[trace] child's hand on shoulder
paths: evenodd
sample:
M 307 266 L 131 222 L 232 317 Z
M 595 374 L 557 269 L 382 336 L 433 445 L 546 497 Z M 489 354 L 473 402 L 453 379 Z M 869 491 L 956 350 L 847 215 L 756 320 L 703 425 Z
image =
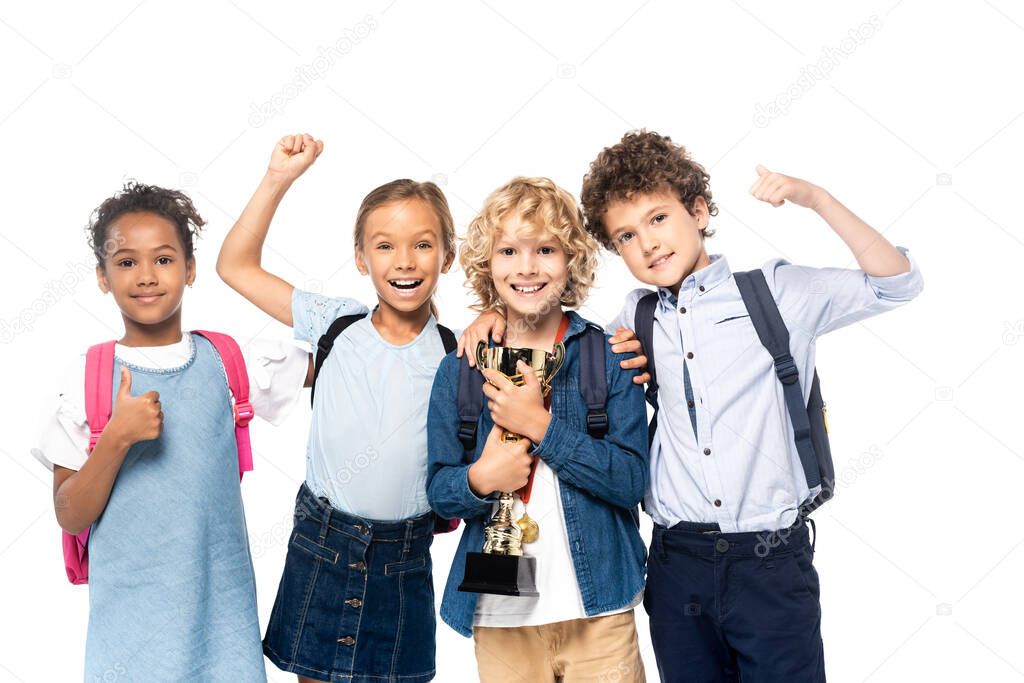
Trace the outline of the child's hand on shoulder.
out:
M 163 415 L 158 392 L 150 391 L 136 397 L 131 395 L 131 374 L 127 367 L 121 366 L 121 383 L 117 393 L 111 419 L 107 426 L 127 446 L 142 441 L 156 439 L 161 433 L 162 429 Z
M 756 198 L 768 203 L 775 207 L 781 206 L 787 201 L 803 207 L 818 210 L 821 205 L 829 196 L 824 189 L 805 180 L 770 171 L 762 165 L 757 165 L 756 170 L 759 177 L 748 191 Z
M 289 182 L 294 181 L 310 167 L 323 150 L 323 141 L 315 140 L 309 133 L 300 135 L 286 135 L 279 140 L 274 148 L 268 168 L 268 174 Z
M 633 379 L 633 384 L 643 384 L 650 381 L 651 377 L 647 370 L 648 359 L 640 342 L 637 338 L 634 330 L 628 328 L 618 327 L 614 335 L 608 341 L 612 352 L 617 354 L 630 353 L 636 354 L 634 358 L 621 361 L 619 366 L 625 370 L 635 369 L 639 372 Z
M 495 492 L 510 492 L 518 490 L 527 484 L 534 457 L 527 452 L 531 442 L 522 438 L 514 442 L 504 442 L 501 437 L 502 428 L 496 424 L 492 427 L 479 458 L 470 468 L 468 472 L 469 485 L 478 496 L 485 497 Z
M 480 342 L 487 344 L 490 339 L 498 343 L 504 338 L 506 326 L 506 318 L 497 310 L 492 309 L 483 312 L 464 330 L 458 342 L 457 357 L 462 357 L 463 353 L 467 354 L 467 359 L 470 367 L 476 367 L 476 350 Z

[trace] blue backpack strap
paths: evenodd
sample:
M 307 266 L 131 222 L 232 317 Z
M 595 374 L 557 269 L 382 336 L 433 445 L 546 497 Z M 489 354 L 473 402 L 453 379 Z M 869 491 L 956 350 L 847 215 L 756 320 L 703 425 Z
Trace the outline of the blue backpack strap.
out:
M 634 317 L 634 331 L 648 360 L 647 371 L 650 377 L 645 393 L 646 400 L 654 408 L 654 414 L 649 426 L 649 443 L 651 443 L 657 427 L 658 411 L 658 386 L 656 372 L 656 364 L 654 354 L 653 331 L 655 311 L 660 297 L 656 291 L 644 296 L 638 301 Z
M 322 366 L 327 357 L 330 353 L 337 338 L 347 327 L 366 316 L 366 314 L 357 314 L 338 318 L 330 325 L 328 329 L 318 340 L 314 365 L 314 373 L 311 388 L 311 406 L 315 395 L 316 381 Z
M 457 395 L 457 411 L 460 422 L 458 437 L 464 448 L 468 452 L 473 452 L 476 446 L 478 421 L 483 409 L 484 396 L 483 391 L 483 374 L 476 369 L 469 366 L 468 359 L 470 351 L 468 349 L 460 360 Z
M 808 487 L 813 489 L 821 484 L 821 477 L 812 439 L 810 422 L 799 379 L 799 371 L 790 350 L 790 335 L 762 271 L 734 272 L 735 281 L 761 343 L 772 356 L 777 376 L 783 386 L 784 397 L 794 430 L 795 442 Z
M 595 326 L 588 324 L 581 337 L 579 376 L 581 393 L 587 406 L 587 432 L 593 438 L 601 439 L 607 434 L 609 426 L 608 416 L 606 411 L 607 391 L 606 357 L 605 352 L 606 342 L 603 330 Z

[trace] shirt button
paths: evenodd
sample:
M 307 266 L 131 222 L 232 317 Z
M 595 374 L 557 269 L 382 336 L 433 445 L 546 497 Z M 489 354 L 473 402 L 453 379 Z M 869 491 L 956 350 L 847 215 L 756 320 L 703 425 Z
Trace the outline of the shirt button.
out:
M 337 643 L 338 642 L 347 646 L 351 646 L 355 644 L 355 639 L 350 636 L 345 636 L 345 637 L 338 639 Z
M 705 448 L 703 451 L 704 455 L 709 456 L 711 455 L 711 449 L 709 448 Z
M 688 400 L 687 403 L 687 407 L 689 408 L 693 408 L 694 406 L 695 405 L 693 400 Z
M 694 356 L 693 352 L 688 352 L 687 354 L 687 358 L 689 359 L 693 359 L 694 357 Z
M 365 564 L 362 560 L 357 562 L 348 564 L 348 567 L 359 571 L 365 571 Z
M 714 506 L 717 507 L 721 507 L 722 503 L 720 499 L 716 499 L 714 502 Z
M 723 553 L 728 552 L 730 545 L 728 541 L 721 538 L 716 541 L 715 547 L 718 552 Z
M 681 307 L 679 312 L 685 314 L 687 310 L 685 307 Z
M 361 607 L 363 603 L 359 598 L 351 598 L 353 599 L 345 600 L 345 604 L 349 606 L 357 609 Z
M 703 292 L 705 291 L 705 287 L 702 285 L 700 286 L 699 287 L 699 291 Z

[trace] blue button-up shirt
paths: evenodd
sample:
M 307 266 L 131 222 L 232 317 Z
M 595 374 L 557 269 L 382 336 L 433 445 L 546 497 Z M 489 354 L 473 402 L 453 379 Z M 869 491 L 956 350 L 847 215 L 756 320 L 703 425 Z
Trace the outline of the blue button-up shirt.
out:
M 533 451 L 557 474 L 568 539 L 581 597 L 587 616 L 628 607 L 644 586 L 645 547 L 639 532 L 637 507 L 646 490 L 649 470 L 646 417 L 642 387 L 631 382 L 636 372 L 621 369 L 619 363 L 633 355 L 605 353 L 609 431 L 602 440 L 590 437 L 586 430 L 587 408 L 579 388 L 579 337 L 588 323 L 575 313 L 567 312 L 569 323 L 565 338 L 564 364 L 552 381 L 551 420 L 545 435 Z M 428 459 L 427 492 L 432 507 L 441 517 L 465 519 L 465 527 L 448 576 L 440 611 L 441 618 L 462 635 L 472 636 L 477 595 L 456 590 L 463 579 L 467 552 L 481 552 L 484 542 L 484 523 L 490 519 L 493 500 L 480 498 L 469 488 L 468 469 L 479 457 L 493 423 L 486 405 L 478 422 L 476 448 L 472 454 L 466 454 L 458 437 L 460 422 L 456 405 L 460 360 L 452 353 L 443 359 L 434 380 L 428 414 Z
M 659 418 L 650 453 L 651 482 L 644 506 L 655 523 L 668 527 L 680 521 L 718 523 L 723 532 L 771 531 L 788 527 L 795 521 L 800 505 L 817 495 L 821 487 L 807 488 L 782 390 L 770 356 L 757 336 L 724 256 L 712 256 L 710 265 L 687 276 L 676 296 L 660 288 L 653 333 L 654 354 L 659 388 Z M 917 297 L 924 285 L 919 271 L 911 257 L 911 271 L 891 277 L 874 277 L 859 270 L 799 267 L 778 258 L 761 267 L 791 335 L 790 347 L 799 371 L 805 402 L 809 396 L 815 361 L 815 340 L 818 336 L 901 305 Z M 651 290 L 631 291 L 622 312 L 606 329 L 633 328 L 637 301 Z

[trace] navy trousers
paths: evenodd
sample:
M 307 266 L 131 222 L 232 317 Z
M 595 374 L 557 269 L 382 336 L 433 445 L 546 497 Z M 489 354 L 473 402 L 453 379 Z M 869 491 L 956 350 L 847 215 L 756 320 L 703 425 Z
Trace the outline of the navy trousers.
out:
M 775 532 L 747 533 L 700 532 L 700 526 L 682 523 L 671 528 L 654 526 L 644 603 L 650 619 L 650 630 L 662 683 L 817 683 L 825 680 L 818 577 L 812 563 L 813 550 L 805 521 L 789 529 Z

